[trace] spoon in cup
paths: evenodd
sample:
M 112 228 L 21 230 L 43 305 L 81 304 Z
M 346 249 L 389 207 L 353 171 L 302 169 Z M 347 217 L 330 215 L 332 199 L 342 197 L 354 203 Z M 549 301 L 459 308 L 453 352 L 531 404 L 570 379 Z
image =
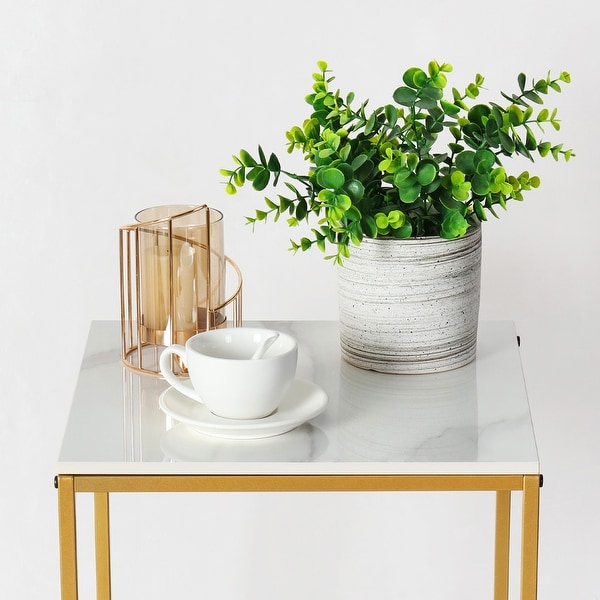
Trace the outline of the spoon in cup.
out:
M 276 341 L 279 336 L 279 332 L 273 332 L 273 334 L 266 337 L 265 338 L 258 347 L 250 359 L 254 360 L 262 358 L 265 353 L 270 346 Z

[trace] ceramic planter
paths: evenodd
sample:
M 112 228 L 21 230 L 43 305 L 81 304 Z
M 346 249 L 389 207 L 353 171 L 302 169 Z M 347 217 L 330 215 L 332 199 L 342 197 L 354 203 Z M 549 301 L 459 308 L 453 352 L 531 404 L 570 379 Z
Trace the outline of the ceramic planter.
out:
M 481 251 L 481 227 L 472 227 L 465 236 L 451 240 L 436 237 L 414 238 L 404 240 L 380 238 L 376 239 L 365 238 L 360 246 L 354 246 L 338 273 L 341 348 L 343 357 L 353 366 L 387 373 L 412 374 L 446 371 L 466 365 L 474 359 L 476 350 L 480 289 Z

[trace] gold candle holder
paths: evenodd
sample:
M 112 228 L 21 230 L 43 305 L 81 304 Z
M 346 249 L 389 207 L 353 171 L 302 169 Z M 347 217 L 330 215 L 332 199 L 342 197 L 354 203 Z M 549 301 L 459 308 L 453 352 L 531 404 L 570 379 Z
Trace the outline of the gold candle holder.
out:
M 238 266 L 224 254 L 223 214 L 205 205 L 168 205 L 145 209 L 136 215 L 136 223 L 121 227 L 119 240 L 120 264 L 122 358 L 126 366 L 138 372 L 160 376 L 159 358 L 163 348 L 176 343 L 183 344 L 193 335 L 205 331 L 230 325 L 237 327 L 242 324 L 242 277 Z M 228 270 L 235 275 L 233 286 L 229 285 Z M 232 293 L 228 295 L 228 287 L 233 287 Z

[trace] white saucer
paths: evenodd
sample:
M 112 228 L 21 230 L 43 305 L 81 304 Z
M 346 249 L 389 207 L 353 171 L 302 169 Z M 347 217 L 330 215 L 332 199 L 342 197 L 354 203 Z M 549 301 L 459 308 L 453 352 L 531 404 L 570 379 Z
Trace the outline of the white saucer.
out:
M 254 439 L 275 436 L 290 431 L 321 413 L 325 408 L 328 399 L 324 390 L 308 380 L 295 379 L 276 411 L 267 417 L 249 420 L 236 420 L 219 417 L 210 412 L 204 405 L 170 388 L 161 394 L 159 404 L 161 410 L 171 417 L 190 426 L 200 433 L 215 437 L 234 439 Z

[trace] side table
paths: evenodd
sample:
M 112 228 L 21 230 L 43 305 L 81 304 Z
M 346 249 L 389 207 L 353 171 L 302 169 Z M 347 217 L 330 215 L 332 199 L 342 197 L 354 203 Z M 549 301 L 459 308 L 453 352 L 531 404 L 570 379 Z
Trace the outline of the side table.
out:
M 57 476 L 62 600 L 75 600 L 78 596 L 76 520 L 76 493 L 93 493 L 94 507 L 97 599 L 107 600 L 111 598 L 109 497 L 113 493 L 130 492 L 413 491 L 488 491 L 496 494 L 494 600 L 508 600 L 511 492 L 522 491 L 521 564 L 520 582 L 521 600 L 537 599 L 539 492 L 542 480 L 514 324 L 506 321 L 480 323 L 477 358 L 471 365 L 450 372 L 428 375 L 384 375 L 353 368 L 340 357 L 337 321 L 275 321 L 247 323 L 287 331 L 299 341 L 298 377 L 314 382 L 325 390 L 329 399 L 326 410 L 316 418 L 278 437 L 256 442 L 256 452 L 240 459 L 233 443 L 220 453 L 217 438 L 203 438 L 212 450 L 204 453 L 200 434 L 156 410 L 160 395 L 167 389 L 165 382 L 155 377 L 133 373 L 122 364 L 120 356 L 120 323 L 116 321 L 93 321 L 57 465 Z

